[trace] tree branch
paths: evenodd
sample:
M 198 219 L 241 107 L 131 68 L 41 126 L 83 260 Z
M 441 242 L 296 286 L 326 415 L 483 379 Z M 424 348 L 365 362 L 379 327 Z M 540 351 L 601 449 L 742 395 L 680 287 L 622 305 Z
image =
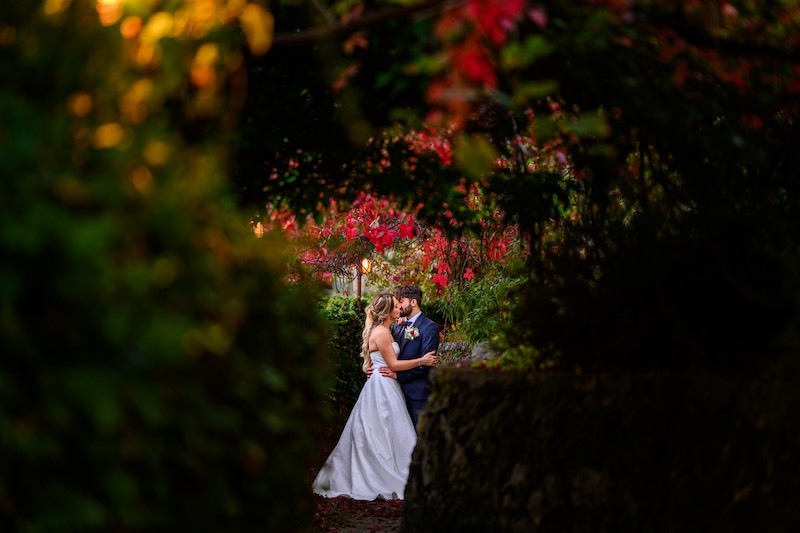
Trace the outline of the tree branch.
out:
M 324 5 L 321 2 L 321 0 L 312 0 L 312 3 L 314 6 L 320 13 L 325 20 L 326 24 L 330 27 L 336 25 L 336 19 L 332 12 Z

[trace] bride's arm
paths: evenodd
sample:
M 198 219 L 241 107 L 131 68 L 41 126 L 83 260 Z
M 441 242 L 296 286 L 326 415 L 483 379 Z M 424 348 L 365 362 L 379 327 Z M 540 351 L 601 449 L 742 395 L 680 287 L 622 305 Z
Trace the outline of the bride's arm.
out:
M 380 332 L 377 327 L 374 333 L 377 347 L 386 362 L 388 367 L 395 372 L 400 371 L 408 370 L 422 366 L 435 366 L 437 359 L 434 352 L 429 352 L 420 358 L 411 360 L 398 360 L 397 356 L 394 351 L 391 344 L 393 339 L 388 329 L 381 328 Z

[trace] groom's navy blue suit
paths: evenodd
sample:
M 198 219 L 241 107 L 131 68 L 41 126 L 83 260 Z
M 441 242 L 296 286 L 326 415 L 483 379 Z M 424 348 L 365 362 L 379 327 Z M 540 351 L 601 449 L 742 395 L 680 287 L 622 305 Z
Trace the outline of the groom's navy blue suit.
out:
M 440 340 L 439 333 L 439 325 L 421 314 L 415 318 L 413 327 L 419 330 L 419 336 L 413 339 L 407 339 L 405 333 L 405 324 L 394 324 L 392 328 L 392 335 L 400 346 L 400 352 L 397 360 L 411 360 L 420 358 L 427 353 L 434 350 L 438 350 Z M 408 370 L 397 372 L 397 379 L 401 386 L 406 400 L 406 404 L 413 423 L 416 428 L 419 413 L 424 406 L 430 393 L 430 386 L 428 380 L 429 366 L 422 366 Z

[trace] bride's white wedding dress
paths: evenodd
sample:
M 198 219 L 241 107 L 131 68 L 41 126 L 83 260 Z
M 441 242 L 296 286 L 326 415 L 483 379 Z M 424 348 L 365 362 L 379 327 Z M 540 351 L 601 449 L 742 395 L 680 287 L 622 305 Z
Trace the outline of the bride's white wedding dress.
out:
M 348 496 L 358 500 L 373 500 L 379 497 L 386 499 L 403 499 L 412 454 L 417 436 L 406 407 L 404 396 L 398 382 L 394 379 L 382 376 L 376 369 L 387 366 L 379 351 L 370 353 L 374 371 L 363 387 L 336 446 L 319 472 L 313 484 L 314 492 L 326 497 Z M 392 343 L 395 353 L 399 353 L 399 344 Z

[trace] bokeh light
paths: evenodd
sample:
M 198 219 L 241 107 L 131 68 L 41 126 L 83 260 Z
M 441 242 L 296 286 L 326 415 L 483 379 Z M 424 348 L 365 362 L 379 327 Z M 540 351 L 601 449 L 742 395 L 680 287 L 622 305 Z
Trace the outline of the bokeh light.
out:
M 122 15 L 123 11 L 121 0 L 97 0 L 96 7 L 101 24 L 106 26 L 111 25 L 119 21 Z
M 124 129 L 117 123 L 108 123 L 98 127 L 94 133 L 94 146 L 97 148 L 112 148 L 119 145 L 122 141 L 124 137 Z
M 263 236 L 265 232 L 265 228 L 263 224 L 259 220 L 254 226 L 253 230 L 255 234 L 259 238 Z
M 165 12 L 158 12 L 151 16 L 141 31 L 140 40 L 146 44 L 153 44 L 162 38 L 173 33 L 174 21 L 172 14 Z
M 83 117 L 89 114 L 93 106 L 93 99 L 91 95 L 83 92 L 73 94 L 69 98 L 67 104 L 69 110 L 74 116 Z
M 219 59 L 219 49 L 217 45 L 210 43 L 205 43 L 197 50 L 191 70 L 191 79 L 193 84 L 198 87 L 208 87 L 213 85 L 216 80 L 216 75 L 215 66 Z
M 144 165 L 137 165 L 130 174 L 130 180 L 136 191 L 142 194 L 147 194 L 152 188 L 153 177 L 151 171 Z
M 169 159 L 171 148 L 168 143 L 161 141 L 150 141 L 145 147 L 143 151 L 143 156 L 147 163 L 153 166 L 163 166 Z
M 124 19 L 120 27 L 120 31 L 124 38 L 129 39 L 134 37 L 139 34 L 143 26 L 141 18 L 137 16 L 132 16 Z
M 5 25 L 0 25 L 0 46 L 6 47 L 12 45 L 16 39 L 16 30 L 13 26 Z

